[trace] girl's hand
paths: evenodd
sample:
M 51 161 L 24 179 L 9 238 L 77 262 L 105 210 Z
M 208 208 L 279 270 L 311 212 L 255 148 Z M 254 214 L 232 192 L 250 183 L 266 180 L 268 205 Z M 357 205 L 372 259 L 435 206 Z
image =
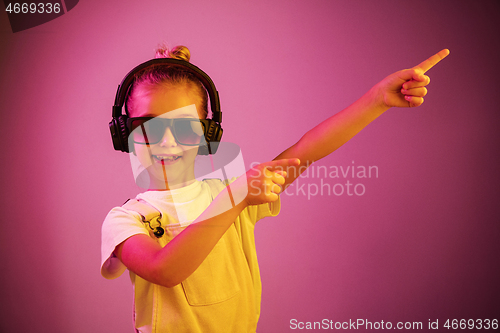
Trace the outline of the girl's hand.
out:
M 448 49 L 443 49 L 443 50 L 432 56 L 413 68 L 399 71 L 387 77 L 375 86 L 377 88 L 379 96 L 381 96 L 383 105 L 387 107 L 415 107 L 421 105 L 424 101 L 423 97 L 427 94 L 426 86 L 430 83 L 430 78 L 424 74 L 431 68 L 444 58 L 450 53 Z
M 260 164 L 249 170 L 246 174 L 248 188 L 248 192 L 245 200 L 248 205 L 255 205 L 277 201 L 282 190 L 282 186 L 285 182 L 286 172 L 287 168 L 293 166 L 298 166 L 300 163 L 299 159 L 295 158 L 289 159 L 282 159 Z

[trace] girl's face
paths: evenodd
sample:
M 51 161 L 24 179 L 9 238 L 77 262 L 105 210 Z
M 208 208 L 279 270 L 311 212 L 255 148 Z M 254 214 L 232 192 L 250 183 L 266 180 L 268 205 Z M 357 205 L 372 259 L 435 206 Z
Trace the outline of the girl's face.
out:
M 185 146 L 177 143 L 170 127 L 166 127 L 163 137 L 158 143 L 147 145 L 134 143 L 134 152 L 140 162 L 148 171 L 150 178 L 150 190 L 167 190 L 186 186 L 194 181 L 194 164 L 198 150 L 198 146 Z M 201 101 L 198 95 L 186 85 L 177 85 L 165 84 L 151 87 L 145 85 L 135 88 L 134 93 L 133 110 L 130 111 L 130 117 L 158 117 L 170 119 L 183 118 L 190 118 L 199 119 L 198 109 Z

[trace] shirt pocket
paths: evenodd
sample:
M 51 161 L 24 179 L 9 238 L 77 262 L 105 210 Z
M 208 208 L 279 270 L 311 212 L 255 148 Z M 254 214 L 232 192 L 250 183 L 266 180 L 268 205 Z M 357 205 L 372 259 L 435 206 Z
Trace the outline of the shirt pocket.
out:
M 197 269 L 185 280 L 181 283 L 188 302 L 191 306 L 202 306 L 216 304 L 227 300 L 238 294 L 240 290 L 236 274 L 233 265 L 231 264 L 230 251 L 226 244 L 226 239 L 222 237 L 207 257 Z

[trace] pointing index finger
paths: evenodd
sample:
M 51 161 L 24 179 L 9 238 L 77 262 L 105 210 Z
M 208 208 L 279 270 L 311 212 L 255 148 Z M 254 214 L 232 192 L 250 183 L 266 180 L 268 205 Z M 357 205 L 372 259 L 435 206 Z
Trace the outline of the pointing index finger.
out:
M 447 56 L 450 52 L 448 49 L 444 49 L 432 56 L 426 60 L 420 63 L 419 65 L 415 66 L 415 68 L 420 68 L 423 72 L 424 73 L 426 72 Z

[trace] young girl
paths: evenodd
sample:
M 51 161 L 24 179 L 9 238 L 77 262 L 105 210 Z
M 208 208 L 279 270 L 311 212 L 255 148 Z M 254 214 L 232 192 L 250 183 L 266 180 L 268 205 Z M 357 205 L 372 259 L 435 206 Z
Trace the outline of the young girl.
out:
M 127 148 L 147 171 L 149 189 L 121 207 L 113 208 L 104 221 L 102 231 L 102 259 L 101 274 L 107 278 L 116 278 L 128 269 L 134 286 L 135 298 L 134 325 L 137 332 L 255 332 L 260 312 L 261 285 L 253 232 L 255 223 L 263 217 L 277 215 L 280 209 L 280 192 L 290 184 L 312 163 L 328 155 L 345 143 L 367 125 L 391 107 L 413 107 L 422 105 L 429 79 L 424 73 L 450 53 L 447 49 L 443 50 L 413 68 L 397 72 L 382 80 L 351 106 L 327 119 L 308 132 L 295 144 L 280 154 L 272 161 L 258 165 L 236 179 L 224 183 L 215 179 L 199 181 L 195 179 L 195 159 L 201 147 L 208 145 L 204 137 L 210 136 L 207 101 L 206 82 L 200 82 L 200 78 L 186 68 L 191 55 L 186 47 L 180 46 L 170 51 L 163 49 L 157 52 L 156 58 L 171 58 L 183 60 L 175 64 L 159 64 L 148 66 L 136 73 L 126 96 L 126 108 L 128 116 L 126 131 L 130 133 Z M 215 103 L 210 95 L 212 112 Z

